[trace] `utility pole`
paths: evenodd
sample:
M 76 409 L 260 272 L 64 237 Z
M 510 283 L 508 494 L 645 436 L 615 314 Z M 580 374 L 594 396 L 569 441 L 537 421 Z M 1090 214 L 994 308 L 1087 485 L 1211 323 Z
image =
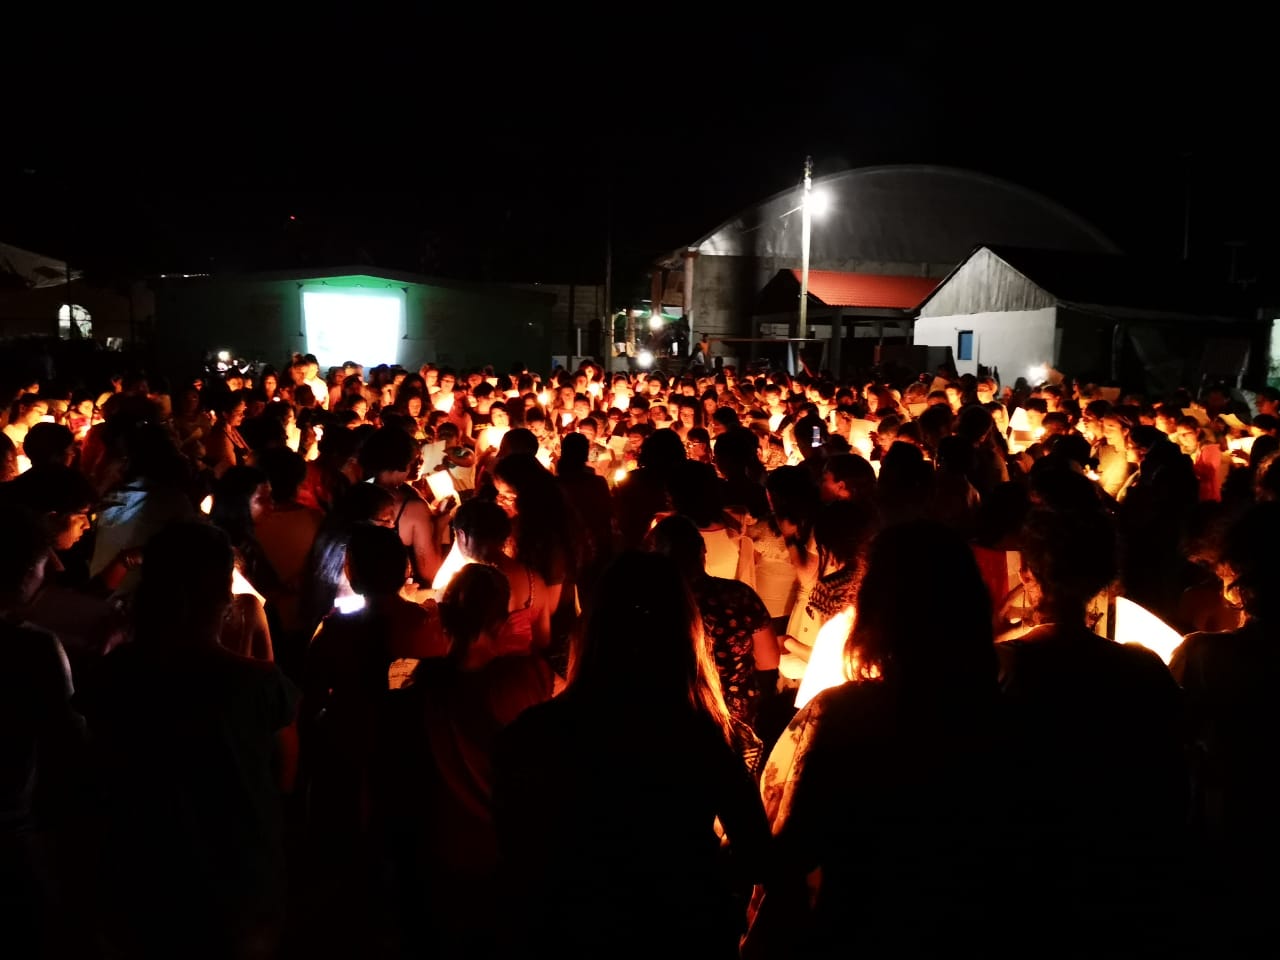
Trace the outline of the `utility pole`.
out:
M 74 339 L 79 339 L 79 329 L 76 323 L 72 293 L 72 283 L 73 277 L 71 263 L 69 257 L 70 250 L 67 250 L 68 258 L 65 262 L 66 272 L 66 307 L 68 312 L 69 328 L 69 338 Z
M 805 160 L 801 208 L 802 218 L 802 263 L 799 308 L 798 337 L 802 340 L 807 339 L 807 303 L 809 275 L 811 228 L 811 211 L 810 202 L 812 183 L 812 158 L 807 156 Z

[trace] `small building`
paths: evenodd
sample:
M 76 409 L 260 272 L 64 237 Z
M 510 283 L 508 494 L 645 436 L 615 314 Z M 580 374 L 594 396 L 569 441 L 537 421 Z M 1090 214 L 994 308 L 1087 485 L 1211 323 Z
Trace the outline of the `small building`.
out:
M 602 329 L 605 315 L 604 284 L 550 283 L 510 283 L 511 288 L 543 294 L 550 294 L 555 298 L 551 307 L 549 332 L 552 354 L 564 361 L 566 366 L 577 367 L 576 359 L 588 356 L 601 356 L 607 348 L 602 342 Z
M 550 324 L 555 295 L 505 286 L 461 282 L 360 266 L 356 267 L 217 276 L 163 276 L 155 279 L 156 317 L 149 338 L 156 355 L 166 363 L 187 367 L 223 350 L 243 359 L 279 364 L 295 352 L 315 354 L 324 369 L 351 360 L 367 367 L 394 362 L 413 370 L 426 361 L 457 368 L 492 364 L 505 369 L 517 361 L 539 369 L 549 366 L 552 350 Z
M 0 242 L 0 338 L 45 337 L 66 340 L 91 340 L 118 345 L 133 336 L 135 320 L 151 310 L 149 295 L 142 285 L 131 285 L 124 289 L 115 289 L 86 279 L 80 271 L 57 259 Z
M 1269 328 L 1232 302 L 1230 294 L 1199 282 L 1180 265 L 1151 264 L 1116 255 L 1095 255 L 999 246 L 982 246 L 974 250 L 920 305 L 914 331 L 915 344 L 948 349 L 958 374 L 991 372 L 1008 385 L 1020 377 L 1042 380 L 1046 367 L 1099 382 L 1112 381 L 1161 393 L 1182 385 L 1196 386 L 1206 379 L 1259 382 L 1265 375 Z

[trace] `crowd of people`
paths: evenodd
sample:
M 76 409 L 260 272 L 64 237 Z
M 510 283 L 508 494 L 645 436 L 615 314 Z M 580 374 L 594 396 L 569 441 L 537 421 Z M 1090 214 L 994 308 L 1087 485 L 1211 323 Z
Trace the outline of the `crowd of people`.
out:
M 1 878 L 7 956 L 146 957 L 640 956 L 787 957 L 975 952 L 1058 955 L 1257 951 L 1269 940 L 1280 784 L 1272 769 L 1280 578 L 1280 390 L 1247 396 L 1223 386 L 1155 398 L 1056 375 L 1042 385 L 933 373 L 905 382 L 697 366 L 683 372 L 568 370 L 331 367 L 299 354 L 282 367 L 207 370 L 187 380 L 126 375 L 107 385 L 17 382 L 0 433 Z M 1136 604 L 1184 639 L 1167 646 L 1116 634 L 1118 603 Z

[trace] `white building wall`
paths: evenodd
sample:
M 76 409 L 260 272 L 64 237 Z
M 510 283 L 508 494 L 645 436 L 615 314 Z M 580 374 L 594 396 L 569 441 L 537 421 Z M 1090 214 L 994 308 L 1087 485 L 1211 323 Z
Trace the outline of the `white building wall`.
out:
M 1272 320 L 1269 349 L 1267 376 L 1267 385 L 1274 385 L 1280 381 L 1280 318 Z
M 1029 368 L 1043 364 L 1052 366 L 1055 360 L 1056 306 L 1042 309 L 917 318 L 914 330 L 915 344 L 951 348 L 959 374 L 977 374 L 978 365 L 998 368 L 1002 384 L 1011 384 L 1019 377 L 1026 376 Z M 972 331 L 974 335 L 973 360 L 967 361 L 958 360 L 957 348 L 961 331 Z

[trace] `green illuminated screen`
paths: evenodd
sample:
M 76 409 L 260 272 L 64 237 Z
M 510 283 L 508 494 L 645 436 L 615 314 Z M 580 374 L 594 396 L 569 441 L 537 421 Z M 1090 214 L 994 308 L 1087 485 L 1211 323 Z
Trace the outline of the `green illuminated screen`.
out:
M 353 361 L 368 369 L 381 363 L 394 364 L 398 361 L 397 353 L 403 327 L 404 293 L 398 289 L 369 290 L 348 288 L 339 290 L 325 289 L 303 289 L 302 302 L 306 352 L 316 355 L 322 369 Z

